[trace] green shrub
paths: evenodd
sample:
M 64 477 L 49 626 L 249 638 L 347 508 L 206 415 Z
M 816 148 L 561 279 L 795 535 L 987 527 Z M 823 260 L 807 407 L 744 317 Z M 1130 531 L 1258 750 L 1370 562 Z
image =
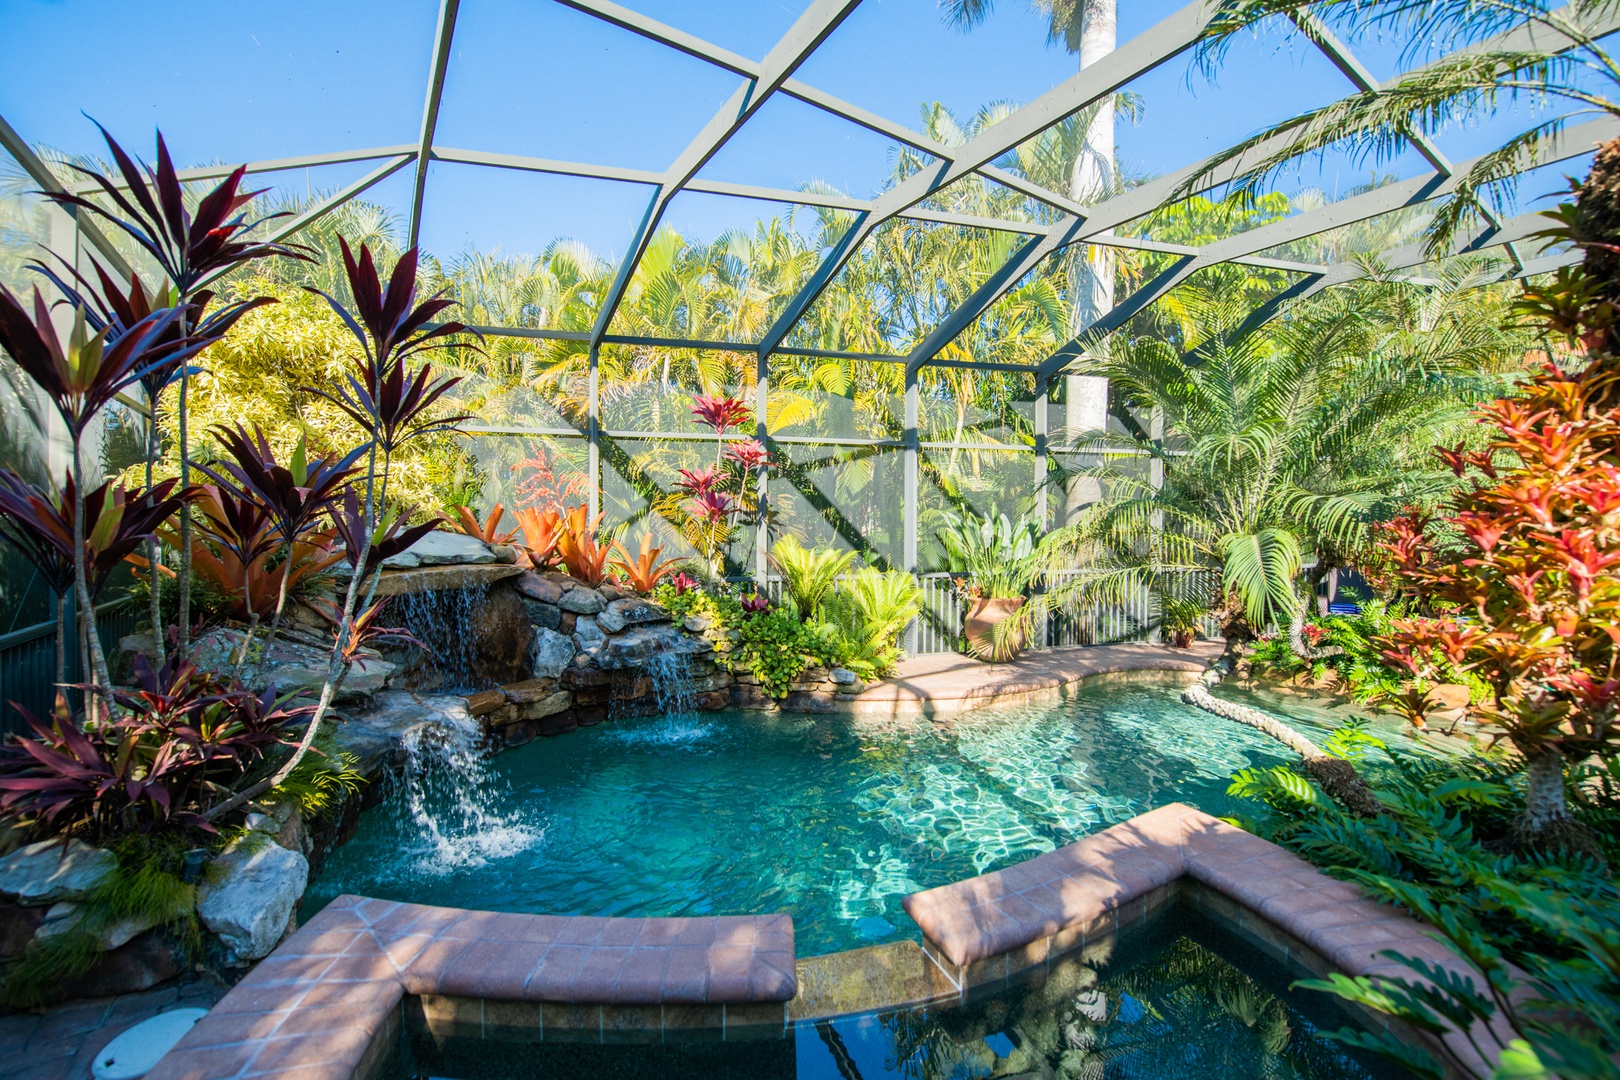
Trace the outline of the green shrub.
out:
M 804 626 L 793 611 L 785 608 L 777 608 L 753 616 L 745 620 L 739 629 L 740 638 L 734 653 L 775 697 L 785 696 L 808 665 L 803 649 L 806 641 Z

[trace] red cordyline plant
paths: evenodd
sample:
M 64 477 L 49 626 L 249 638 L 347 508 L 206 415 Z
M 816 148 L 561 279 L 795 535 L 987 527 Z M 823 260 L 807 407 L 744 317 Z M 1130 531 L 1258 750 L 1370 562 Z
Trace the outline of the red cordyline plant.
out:
M 58 273 L 50 264 L 36 259 L 29 266 L 53 283 L 94 332 L 103 334 L 108 342 L 115 342 L 161 308 L 180 306 L 178 291 L 172 285 L 149 293 L 138 274 L 132 274 L 127 290 L 97 262 L 91 260 L 96 282 L 91 281 L 73 265 L 57 258 L 65 273 Z M 171 325 L 159 344 L 174 345 L 189 327 L 190 335 L 212 341 L 222 337 L 247 311 L 276 301 L 266 296 L 237 302 L 206 314 L 214 294 L 206 289 L 194 292 L 181 318 Z M 176 350 L 150 364 L 139 379 L 148 407 L 145 452 L 145 485 L 149 490 L 154 484 L 154 471 L 161 441 L 158 421 L 163 391 L 197 369 L 187 364 L 184 355 Z M 150 615 L 154 630 L 162 628 L 161 597 L 161 573 L 151 578 Z M 160 541 L 155 537 L 147 539 L 147 565 L 160 565 Z M 164 634 L 156 631 L 153 636 L 159 666 L 165 661 Z
M 251 261 L 275 256 L 309 260 L 308 247 L 251 237 L 254 230 L 266 222 L 287 215 L 284 211 L 251 220 L 244 211 L 264 190 L 240 191 L 246 166 L 237 167 L 191 206 L 160 131 L 156 139 L 156 166 L 132 158 L 104 128 L 97 124 L 120 175 L 118 181 L 76 164 L 69 166 L 95 184 L 106 203 L 67 191 L 41 192 L 49 200 L 99 216 L 132 238 L 155 261 L 169 280 L 168 305 L 181 311 L 180 333 L 189 337 L 220 335 L 249 307 L 272 301 L 261 299 L 245 302 L 225 324 L 203 325 L 203 313 L 212 297 L 205 284 Z M 190 517 L 181 516 L 181 555 L 178 575 L 180 648 L 183 653 L 189 645 L 190 578 Z M 180 385 L 177 421 L 182 483 L 189 486 L 191 466 L 187 409 L 190 368 L 182 364 L 173 373 Z M 117 288 L 104 287 L 103 302 L 112 307 Z M 157 417 L 156 398 L 151 398 L 153 423 Z M 155 454 L 156 442 L 150 442 L 148 455 Z
M 717 578 L 724 574 L 724 553 L 734 527 L 751 513 L 756 530 L 763 527 L 763 516 L 759 496 L 772 457 L 757 439 L 727 442 L 726 433 L 745 427 L 751 420 L 751 411 L 739 398 L 698 395 L 691 409 L 695 418 L 715 432 L 717 439 L 716 464 L 697 470 L 680 469 L 676 488 L 690 498 L 693 523 L 687 530 L 688 539 L 699 549 Z
M 0 467 L 0 537 L 12 544 L 37 570 L 58 599 L 59 618 L 56 641 L 57 683 L 66 680 L 66 596 L 78 579 L 75 557 L 82 556 L 88 594 L 93 602 L 112 570 L 150 536 L 196 493 L 192 489 L 176 492 L 177 480 L 166 481 L 142 492 L 132 493 L 108 481 L 79 500 L 73 476 L 66 477 L 64 490 L 32 484 Z M 76 528 L 76 516 L 82 509 L 84 526 Z M 82 546 L 76 546 L 75 537 L 83 533 Z
M 417 304 L 417 250 L 413 248 L 400 257 L 384 286 L 369 247 L 362 245 L 357 258 L 342 238 L 339 244 L 354 305 L 352 311 L 334 297 L 313 288 L 348 327 L 361 349 L 346 388 L 333 395 L 317 388 L 305 388 L 334 402 L 367 431 L 363 503 L 349 486 L 330 516 L 343 540 L 351 573 L 318 703 L 294 752 L 275 772 L 211 808 L 207 816 L 212 820 L 283 782 L 309 752 L 334 696 L 353 664 L 364 627 L 357 620 L 357 612 L 365 612 L 368 626 L 375 617 L 376 572 L 385 558 L 410 546 L 433 528 L 436 521 L 404 528 L 400 509 L 386 506 L 389 465 L 393 452 L 408 440 L 451 427 L 463 417 L 435 417 L 432 406 L 460 379 L 434 379 L 429 364 L 413 370 L 409 361 L 420 352 L 452 346 L 451 337 L 468 329 L 456 320 L 433 325 L 432 320 L 455 303 L 437 295 Z
M 1606 342 L 1580 371 L 1571 375 L 1548 363 L 1517 394 L 1482 407 L 1481 415 L 1497 432 L 1485 451 L 1439 450 L 1459 476 L 1470 471 L 1477 483 L 1457 496 L 1445 522 L 1462 537 L 1461 553 L 1438 552 L 1430 522 L 1422 514 L 1406 513 L 1389 526 L 1381 547 L 1395 584 L 1424 605 L 1456 611 L 1455 617 L 1398 620 L 1383 646 L 1386 659 L 1419 677 L 1440 658 L 1477 673 L 1491 687 L 1492 700 L 1484 713 L 1526 761 L 1527 807 L 1514 829 L 1516 842 L 1531 848 L 1594 846 L 1565 804 L 1565 764 L 1620 750 L 1615 721 L 1620 705 L 1620 572 L 1620 364 Z
M 48 305 L 37 288 L 33 291 L 31 310 L 0 286 L 0 346 L 51 402 L 66 427 L 72 447 L 74 553 L 77 597 L 83 616 L 80 620 L 80 649 L 102 695 L 112 683 L 93 616 L 84 560 L 84 471 L 81 449 L 84 434 L 99 413 L 122 391 L 137 382 L 156 365 L 186 360 L 213 341 L 171 333 L 183 314 L 177 307 L 151 312 L 115 340 L 109 340 L 108 332 L 91 333 L 81 313 L 76 316 L 66 341 L 59 337 Z
M 113 691 L 122 714 L 90 727 L 82 726 L 59 694 L 52 717 L 42 721 L 19 708 L 34 736 L 0 745 L 0 811 L 67 834 L 81 833 L 95 839 L 132 827 L 145 831 L 164 825 L 188 825 L 212 831 L 204 811 L 229 781 L 260 760 L 310 708 L 290 706 L 269 692 L 258 696 L 236 684 L 175 660 L 155 670 L 139 655 L 134 658 L 134 685 Z
M 213 468 L 199 465 L 199 469 L 216 482 L 221 492 L 257 508 L 262 515 L 266 532 L 278 546 L 290 551 L 318 529 L 347 490 L 350 479 L 359 472 L 353 465 L 367 451 L 363 445 L 344 455 L 309 456 L 305 439 L 301 436 L 286 464 L 279 463 L 261 430 L 219 427 L 214 434 L 229 456 Z M 268 650 L 278 635 L 291 574 L 281 574 L 272 622 L 264 647 Z M 250 616 L 240 655 L 245 659 L 257 625 L 258 613 L 251 601 L 248 582 L 244 578 L 243 589 Z

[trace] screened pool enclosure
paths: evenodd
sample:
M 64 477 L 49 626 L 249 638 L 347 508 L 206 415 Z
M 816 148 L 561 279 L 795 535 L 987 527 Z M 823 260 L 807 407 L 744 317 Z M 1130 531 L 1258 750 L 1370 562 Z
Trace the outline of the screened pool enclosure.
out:
M 463 486 L 478 511 L 536 496 L 575 499 L 676 551 L 689 551 L 669 502 L 677 473 L 716 459 L 718 440 L 760 439 L 776 460 L 760 498 L 770 526 L 737 535 L 726 566 L 731 575 L 768 581 L 767 540 L 786 533 L 926 576 L 927 611 L 906 640 L 912 652 L 949 650 L 959 617 L 932 533 L 947 512 L 1003 510 L 1054 528 L 1100 494 L 1099 465 L 1153 480 L 1166 459 L 1142 450 L 1166 439 L 1160 419 L 1128 409 L 1084 363 L 1117 332 L 1145 332 L 1160 304 L 1209 273 L 1239 273 L 1252 306 L 1236 335 L 1288 316 L 1291 303 L 1374 273 L 1434 285 L 1463 258 L 1478 285 L 1541 273 L 1579 260 L 1575 251 L 1541 252 L 1533 203 L 1620 126 L 1608 118 L 1570 125 L 1526 165 L 1520 212 L 1488 214 L 1436 262 L 1424 246 L 1429 209 L 1473 163 L 1476 143 L 1426 140 L 1338 191 L 1272 196 L 1222 203 L 1230 182 L 1265 150 L 1218 165 L 1213 133 L 1239 138 L 1315 104 L 1375 87 L 1399 71 L 1402 57 L 1356 53 L 1333 28 L 1301 16 L 1285 50 L 1263 42 L 1227 63 L 1233 88 L 1199 78 L 1192 54 L 1211 9 L 1147 4 L 1121 11 L 1117 48 L 1083 63 L 1043 39 L 1046 18 L 1010 1 L 983 29 L 948 28 L 933 0 L 812 0 L 797 15 L 740 4 L 611 3 L 607 0 L 419 0 L 359 11 L 301 2 L 263 10 L 276 25 L 201 62 L 165 54 L 141 16 L 109 9 L 97 34 L 154 47 L 88 73 L 64 72 L 48 109 L 25 61 L 0 80 L 0 167 L 6 172 L 0 274 L 14 292 L 40 282 L 22 265 L 39 250 L 125 272 L 143 269 L 134 244 L 34 193 L 91 186 L 66 165 L 98 153 L 90 114 L 147 157 L 155 124 L 188 161 L 182 180 L 212 181 L 244 161 L 266 209 L 287 211 L 260 231 L 331 253 L 335 235 L 383 237 L 394 252 L 419 244 L 484 346 L 435 360 L 465 377 L 448 402 L 464 420 L 453 475 L 429 477 L 438 491 Z M 1152 633 L 1148 592 L 1133 602 L 1077 612 L 1046 627 L 1050 645 L 1133 638 Z M 30 11 L 11 48 L 59 54 L 88 24 L 71 3 Z M 29 434 L 25 396 L 11 393 L 7 452 L 59 471 L 66 444 Z M 697 394 L 738 396 L 752 408 L 748 427 L 717 436 L 691 418 Z M 214 117 L 239 110 L 226 147 L 205 147 L 186 125 L 193 106 Z M 1115 116 L 1140 115 L 1141 137 L 1122 134 L 1085 181 L 1087 149 Z M 26 569 L 8 586 L 15 630 L 46 618 L 40 591 L 30 600 Z M 132 398 L 102 438 L 108 470 L 128 465 L 115 450 L 143 420 Z M 963 62 L 981 54 L 1004 66 L 1009 40 L 1028 50 L 1028 71 L 966 75 Z M 297 116 L 268 117 L 253 87 L 321 117 L 301 146 Z M 331 282 L 316 262 L 283 270 L 282 285 Z M 622 220 L 622 232 L 586 243 L 583 218 Z M 965 80 L 984 90 L 977 114 L 953 87 Z M 576 101 L 584 75 L 619 88 Z M 906 94 L 924 107 L 917 127 L 898 120 Z M 886 81 L 865 64 L 886 54 L 898 74 Z M 1166 331 L 1193 365 L 1200 347 Z M 1490 127 L 1540 121 L 1503 112 Z

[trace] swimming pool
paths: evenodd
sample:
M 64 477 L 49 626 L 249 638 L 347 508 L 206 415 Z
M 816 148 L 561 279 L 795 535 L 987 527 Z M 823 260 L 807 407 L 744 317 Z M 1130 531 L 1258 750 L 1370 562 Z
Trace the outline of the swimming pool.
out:
M 904 895 L 1006 866 L 1174 800 L 1220 815 L 1233 810 L 1225 789 L 1234 770 L 1286 761 L 1286 750 L 1263 735 L 1180 703 L 1178 682 L 1104 681 L 1074 687 L 1061 701 L 983 709 L 938 724 L 923 718 L 875 723 L 846 717 L 736 712 L 622 720 L 525 745 L 485 761 L 463 760 L 400 785 L 362 818 L 355 836 L 328 856 L 303 903 L 305 918 L 340 893 L 489 910 L 622 916 L 731 914 L 784 911 L 794 916 L 799 956 L 807 956 L 918 935 L 899 905 Z

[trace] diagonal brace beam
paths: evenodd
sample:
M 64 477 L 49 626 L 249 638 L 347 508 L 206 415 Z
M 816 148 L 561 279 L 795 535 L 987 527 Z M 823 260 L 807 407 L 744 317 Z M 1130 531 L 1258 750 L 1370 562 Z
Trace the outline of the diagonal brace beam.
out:
M 815 0 L 759 65 L 758 74 L 741 84 L 662 176 L 613 282 L 600 305 L 592 332 L 594 344 L 603 337 L 669 202 L 786 81 L 855 8 L 861 0 Z

